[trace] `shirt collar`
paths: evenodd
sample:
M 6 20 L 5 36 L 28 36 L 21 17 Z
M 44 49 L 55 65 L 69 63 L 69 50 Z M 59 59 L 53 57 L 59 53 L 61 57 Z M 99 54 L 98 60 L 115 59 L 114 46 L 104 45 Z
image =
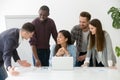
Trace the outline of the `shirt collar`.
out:
M 19 45 L 23 40 L 23 39 L 21 35 L 21 30 L 19 33 Z

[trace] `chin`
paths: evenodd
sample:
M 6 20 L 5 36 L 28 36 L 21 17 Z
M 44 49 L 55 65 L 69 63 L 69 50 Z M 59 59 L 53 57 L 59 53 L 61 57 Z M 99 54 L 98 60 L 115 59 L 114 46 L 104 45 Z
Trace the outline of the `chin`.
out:
M 61 43 L 56 43 L 59 44 Z
M 44 21 L 44 19 L 40 19 L 40 21 Z
M 25 40 L 28 40 L 30 38 L 25 38 Z
M 93 32 L 92 35 L 95 35 Z

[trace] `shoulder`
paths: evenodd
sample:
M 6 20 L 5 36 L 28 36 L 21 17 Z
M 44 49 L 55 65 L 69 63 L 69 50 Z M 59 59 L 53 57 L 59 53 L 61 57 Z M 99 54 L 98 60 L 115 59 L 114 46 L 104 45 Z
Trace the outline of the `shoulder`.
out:
M 77 25 L 73 26 L 73 29 L 79 29 L 79 26 L 81 25 Z
M 81 25 L 75 25 L 72 29 L 71 31 L 73 32 L 76 31 L 81 31 L 80 26 Z
M 38 21 L 39 19 L 39 17 L 37 17 L 32 21 Z
M 106 31 L 104 31 L 104 36 L 107 37 L 109 36 L 109 33 Z
M 2 33 L 2 37 L 4 40 L 5 41 L 6 41 L 12 44 L 16 44 L 19 38 L 19 29 L 17 28 L 11 28 L 13 29 L 9 29 Z
M 8 36 L 16 40 L 17 38 L 18 40 L 19 36 L 20 29 L 16 28 L 12 28 L 14 29 L 8 30 L 10 31 L 8 35 L 10 35 Z
M 72 50 L 77 48 L 76 47 L 76 46 L 72 44 L 73 45 L 68 45 L 67 48 Z
M 12 35 L 17 35 L 15 34 L 19 33 L 19 29 L 17 28 L 13 28 L 9 29 L 3 32 L 3 34 L 7 35 L 5 36 L 9 35 L 7 36 Z
M 49 22 L 54 23 L 54 20 L 51 18 L 47 18 L 48 23 Z
M 33 24 L 37 23 L 41 22 L 40 21 L 39 17 L 36 17 L 32 22 Z

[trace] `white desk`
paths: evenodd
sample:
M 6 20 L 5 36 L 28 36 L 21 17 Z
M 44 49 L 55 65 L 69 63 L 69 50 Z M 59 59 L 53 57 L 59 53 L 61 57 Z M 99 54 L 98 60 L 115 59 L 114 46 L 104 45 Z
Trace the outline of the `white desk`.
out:
M 22 73 L 20 75 L 15 77 L 16 76 L 10 76 L 5 80 L 120 80 L 120 70 L 115 69 L 103 68 L 93 67 L 83 68 L 79 67 L 79 68 L 77 67 L 73 69 L 75 70 L 67 71 L 58 71 L 52 70 L 49 68 L 33 68 L 35 67 L 27 68 L 22 68 L 20 67 L 16 70 L 18 70 Z

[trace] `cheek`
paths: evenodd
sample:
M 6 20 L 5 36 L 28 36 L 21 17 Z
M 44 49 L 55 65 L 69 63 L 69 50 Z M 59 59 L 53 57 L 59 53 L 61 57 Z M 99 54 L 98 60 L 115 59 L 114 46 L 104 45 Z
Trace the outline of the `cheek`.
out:
M 57 39 L 57 43 L 61 42 L 60 41 L 60 39 Z
M 26 39 L 30 38 L 28 37 L 30 36 L 26 36 Z
M 92 32 L 92 29 L 90 29 L 90 32 Z
M 94 34 L 94 31 L 92 30 L 89 31 L 93 34 Z
M 32 37 L 32 35 L 27 35 L 26 38 L 28 39 Z
M 96 31 L 96 30 L 93 31 L 95 35 Z

